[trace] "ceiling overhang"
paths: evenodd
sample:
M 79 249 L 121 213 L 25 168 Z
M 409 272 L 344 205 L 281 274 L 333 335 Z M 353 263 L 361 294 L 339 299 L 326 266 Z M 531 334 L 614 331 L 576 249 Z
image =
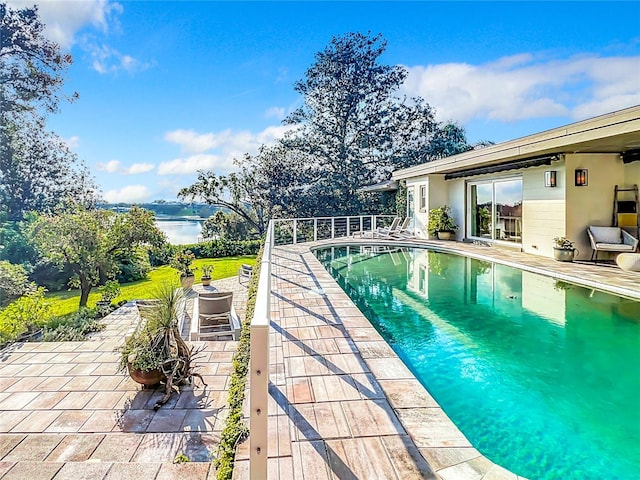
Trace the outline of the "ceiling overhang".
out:
M 627 162 L 634 161 L 637 156 L 625 153 L 640 150 L 640 105 L 586 120 L 562 127 L 452 156 L 393 172 L 392 179 L 400 180 L 434 174 L 450 174 L 456 172 L 510 162 L 554 155 L 584 153 L 614 153 L 622 156 Z

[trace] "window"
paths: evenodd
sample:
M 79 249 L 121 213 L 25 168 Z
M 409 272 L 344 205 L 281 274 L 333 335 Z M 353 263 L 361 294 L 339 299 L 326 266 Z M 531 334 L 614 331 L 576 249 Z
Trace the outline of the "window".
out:
M 518 243 L 522 243 L 522 177 L 512 178 L 469 183 L 469 197 L 468 213 L 470 217 L 468 224 L 468 236 L 472 237 Z
M 427 199 L 427 186 L 425 185 L 421 185 L 420 188 L 419 204 L 419 208 L 420 212 L 422 212 L 426 211 Z

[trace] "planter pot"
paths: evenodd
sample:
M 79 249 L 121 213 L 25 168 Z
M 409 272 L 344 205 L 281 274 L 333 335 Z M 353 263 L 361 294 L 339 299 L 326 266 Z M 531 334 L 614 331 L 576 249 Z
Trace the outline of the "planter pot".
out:
M 186 291 L 191 289 L 194 283 L 195 278 L 194 274 L 189 276 L 181 276 L 180 279 L 182 288 Z
M 450 240 L 453 238 L 454 234 L 453 232 L 447 231 L 440 231 L 436 233 L 439 240 Z
M 201 282 L 203 286 L 209 286 L 211 282 L 211 277 L 201 277 Z
M 554 247 L 554 259 L 558 261 L 568 262 L 572 262 L 574 258 L 575 254 L 575 249 L 563 249 Z
M 128 369 L 130 377 L 136 382 L 145 386 L 150 386 L 155 385 L 167 379 L 161 370 L 155 369 L 147 372 L 139 369 L 132 369 L 130 364 L 128 364 Z

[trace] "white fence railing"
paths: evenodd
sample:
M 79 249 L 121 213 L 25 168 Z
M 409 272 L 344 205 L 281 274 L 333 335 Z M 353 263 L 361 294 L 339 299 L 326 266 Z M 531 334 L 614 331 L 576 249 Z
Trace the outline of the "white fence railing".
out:
M 250 329 L 251 334 L 250 355 L 250 479 L 255 480 L 267 478 L 268 415 L 269 354 L 269 337 L 271 294 L 271 253 L 273 246 L 273 222 L 269 222 L 261 264 L 254 313 Z
M 274 245 L 283 245 L 346 237 L 358 232 L 365 232 L 388 226 L 393 221 L 394 215 L 363 215 L 359 216 L 323 217 L 285 219 L 272 219 Z
M 269 359 L 269 339 L 271 296 L 271 257 L 273 246 L 344 237 L 360 231 L 365 232 L 389 225 L 394 217 L 390 215 L 365 215 L 363 216 L 328 217 L 285 219 L 273 219 L 268 225 L 261 265 L 254 314 L 251 324 L 250 369 L 250 479 L 255 480 L 267 478 L 268 413 Z

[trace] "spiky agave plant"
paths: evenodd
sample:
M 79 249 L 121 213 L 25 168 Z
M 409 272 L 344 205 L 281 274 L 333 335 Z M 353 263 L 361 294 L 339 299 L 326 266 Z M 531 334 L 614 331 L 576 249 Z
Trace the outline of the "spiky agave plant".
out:
M 120 368 L 124 370 L 130 366 L 135 369 L 139 368 L 145 370 L 158 369 L 163 373 L 166 379 L 165 396 L 154 405 L 155 411 L 168 401 L 175 386 L 190 382 L 191 377 L 197 377 L 206 385 L 201 375 L 195 372 L 193 361 L 199 351 L 189 348 L 180 335 L 178 323 L 178 313 L 184 299 L 182 290 L 169 283 L 163 283 L 155 293 L 156 301 L 140 311 L 142 324 L 121 349 L 121 359 Z

